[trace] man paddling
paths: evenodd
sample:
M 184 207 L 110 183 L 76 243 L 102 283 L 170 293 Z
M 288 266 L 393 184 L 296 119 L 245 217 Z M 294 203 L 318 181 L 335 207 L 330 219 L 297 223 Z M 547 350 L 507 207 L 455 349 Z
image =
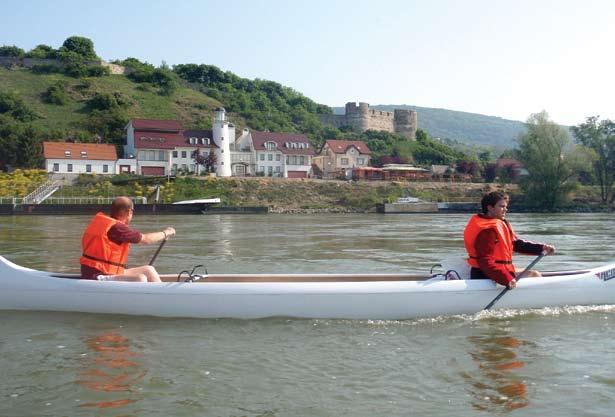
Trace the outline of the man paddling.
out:
M 516 270 L 512 262 L 513 252 L 531 255 L 538 255 L 542 253 L 549 255 L 555 253 L 555 247 L 547 244 L 531 242 L 517 238 L 510 224 L 506 219 L 506 215 L 508 208 L 508 196 L 501 192 L 492 192 L 485 195 L 481 201 L 482 213 L 473 215 L 470 219 L 464 231 L 464 243 L 469 256 L 467 261 L 471 267 L 471 279 L 491 279 L 500 284 L 512 289 L 516 287 Z M 531 270 L 524 276 L 540 276 L 540 272 Z
M 100 211 L 89 224 L 82 237 L 82 255 L 80 259 L 82 278 L 89 279 L 150 282 L 161 282 L 159 274 L 153 266 L 148 265 L 125 269 L 131 243 L 146 244 L 151 244 L 160 242 L 176 233 L 174 228 L 168 227 L 162 231 L 143 234 L 136 230 L 129 227 L 129 223 L 132 219 L 134 208 L 132 200 L 127 197 L 117 197 L 112 203 L 109 217 Z

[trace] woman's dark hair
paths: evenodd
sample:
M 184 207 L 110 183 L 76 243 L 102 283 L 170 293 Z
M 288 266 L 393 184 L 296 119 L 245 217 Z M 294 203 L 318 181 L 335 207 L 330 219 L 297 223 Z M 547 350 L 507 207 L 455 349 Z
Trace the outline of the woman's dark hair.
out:
M 507 194 L 499 191 L 495 191 L 487 194 L 482 197 L 481 203 L 482 213 L 485 214 L 488 212 L 487 206 L 495 206 L 499 201 L 504 199 L 508 200 L 509 198 Z

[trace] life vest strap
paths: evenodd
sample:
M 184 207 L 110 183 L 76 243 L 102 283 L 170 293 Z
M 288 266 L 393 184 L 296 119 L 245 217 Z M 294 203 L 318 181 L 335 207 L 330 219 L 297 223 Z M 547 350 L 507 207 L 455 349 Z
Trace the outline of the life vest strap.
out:
M 496 260 L 495 263 L 499 264 L 503 264 L 507 265 L 512 264 L 514 263 L 512 261 L 500 260 Z M 475 259 L 480 259 L 477 257 L 473 256 L 469 256 L 470 258 Z
M 93 260 L 99 262 L 101 262 L 115 266 L 121 267 L 123 268 L 127 268 L 127 266 L 128 265 L 115 262 L 102 259 L 88 255 L 84 253 L 83 252 L 82 256 L 88 259 Z

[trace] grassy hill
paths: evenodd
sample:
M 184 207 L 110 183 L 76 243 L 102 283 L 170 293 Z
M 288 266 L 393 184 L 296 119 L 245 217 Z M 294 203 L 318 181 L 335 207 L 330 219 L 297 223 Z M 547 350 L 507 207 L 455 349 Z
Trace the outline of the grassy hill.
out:
M 147 85 L 135 83 L 122 75 L 112 75 L 101 77 L 73 78 L 62 74 L 37 74 L 27 69 L 10 69 L 0 68 L 0 91 L 12 91 L 18 94 L 23 100 L 39 117 L 31 122 L 34 126 L 46 131 L 85 132 L 87 117 L 90 110 L 87 102 L 98 93 L 112 94 L 120 91 L 128 100 L 130 104 L 126 107 L 126 113 L 129 118 L 179 119 L 186 127 L 210 127 L 213 109 L 222 103 L 188 87 L 179 87 L 172 97 L 162 96 Z M 45 103 L 42 98 L 47 89 L 59 81 L 65 82 L 68 99 L 65 105 Z M 244 124 L 243 119 L 239 118 L 235 121 L 240 125 Z
M 419 128 L 426 130 L 430 136 L 454 140 L 464 143 L 474 145 L 488 146 L 498 148 L 512 148 L 516 146 L 516 138 L 525 131 L 524 122 L 509 120 L 493 116 L 457 111 L 408 105 L 375 105 L 371 108 L 381 110 L 392 111 L 396 109 L 409 109 L 417 111 Z M 335 107 L 334 112 L 339 115 L 344 113 L 344 107 Z

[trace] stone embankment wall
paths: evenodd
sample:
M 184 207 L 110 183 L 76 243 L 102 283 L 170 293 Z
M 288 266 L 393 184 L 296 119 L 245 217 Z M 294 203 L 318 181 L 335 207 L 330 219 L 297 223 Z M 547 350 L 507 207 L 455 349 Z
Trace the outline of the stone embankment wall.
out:
M 37 65 L 48 65 L 55 66 L 59 68 L 65 68 L 65 63 L 60 60 L 54 59 L 49 59 L 9 57 L 0 57 L 0 66 L 8 68 L 17 67 L 31 68 Z M 94 61 L 87 61 L 85 65 L 100 65 L 109 68 L 112 74 L 126 75 L 131 72 L 130 68 L 115 64 L 110 63 L 103 60 L 98 60 Z

